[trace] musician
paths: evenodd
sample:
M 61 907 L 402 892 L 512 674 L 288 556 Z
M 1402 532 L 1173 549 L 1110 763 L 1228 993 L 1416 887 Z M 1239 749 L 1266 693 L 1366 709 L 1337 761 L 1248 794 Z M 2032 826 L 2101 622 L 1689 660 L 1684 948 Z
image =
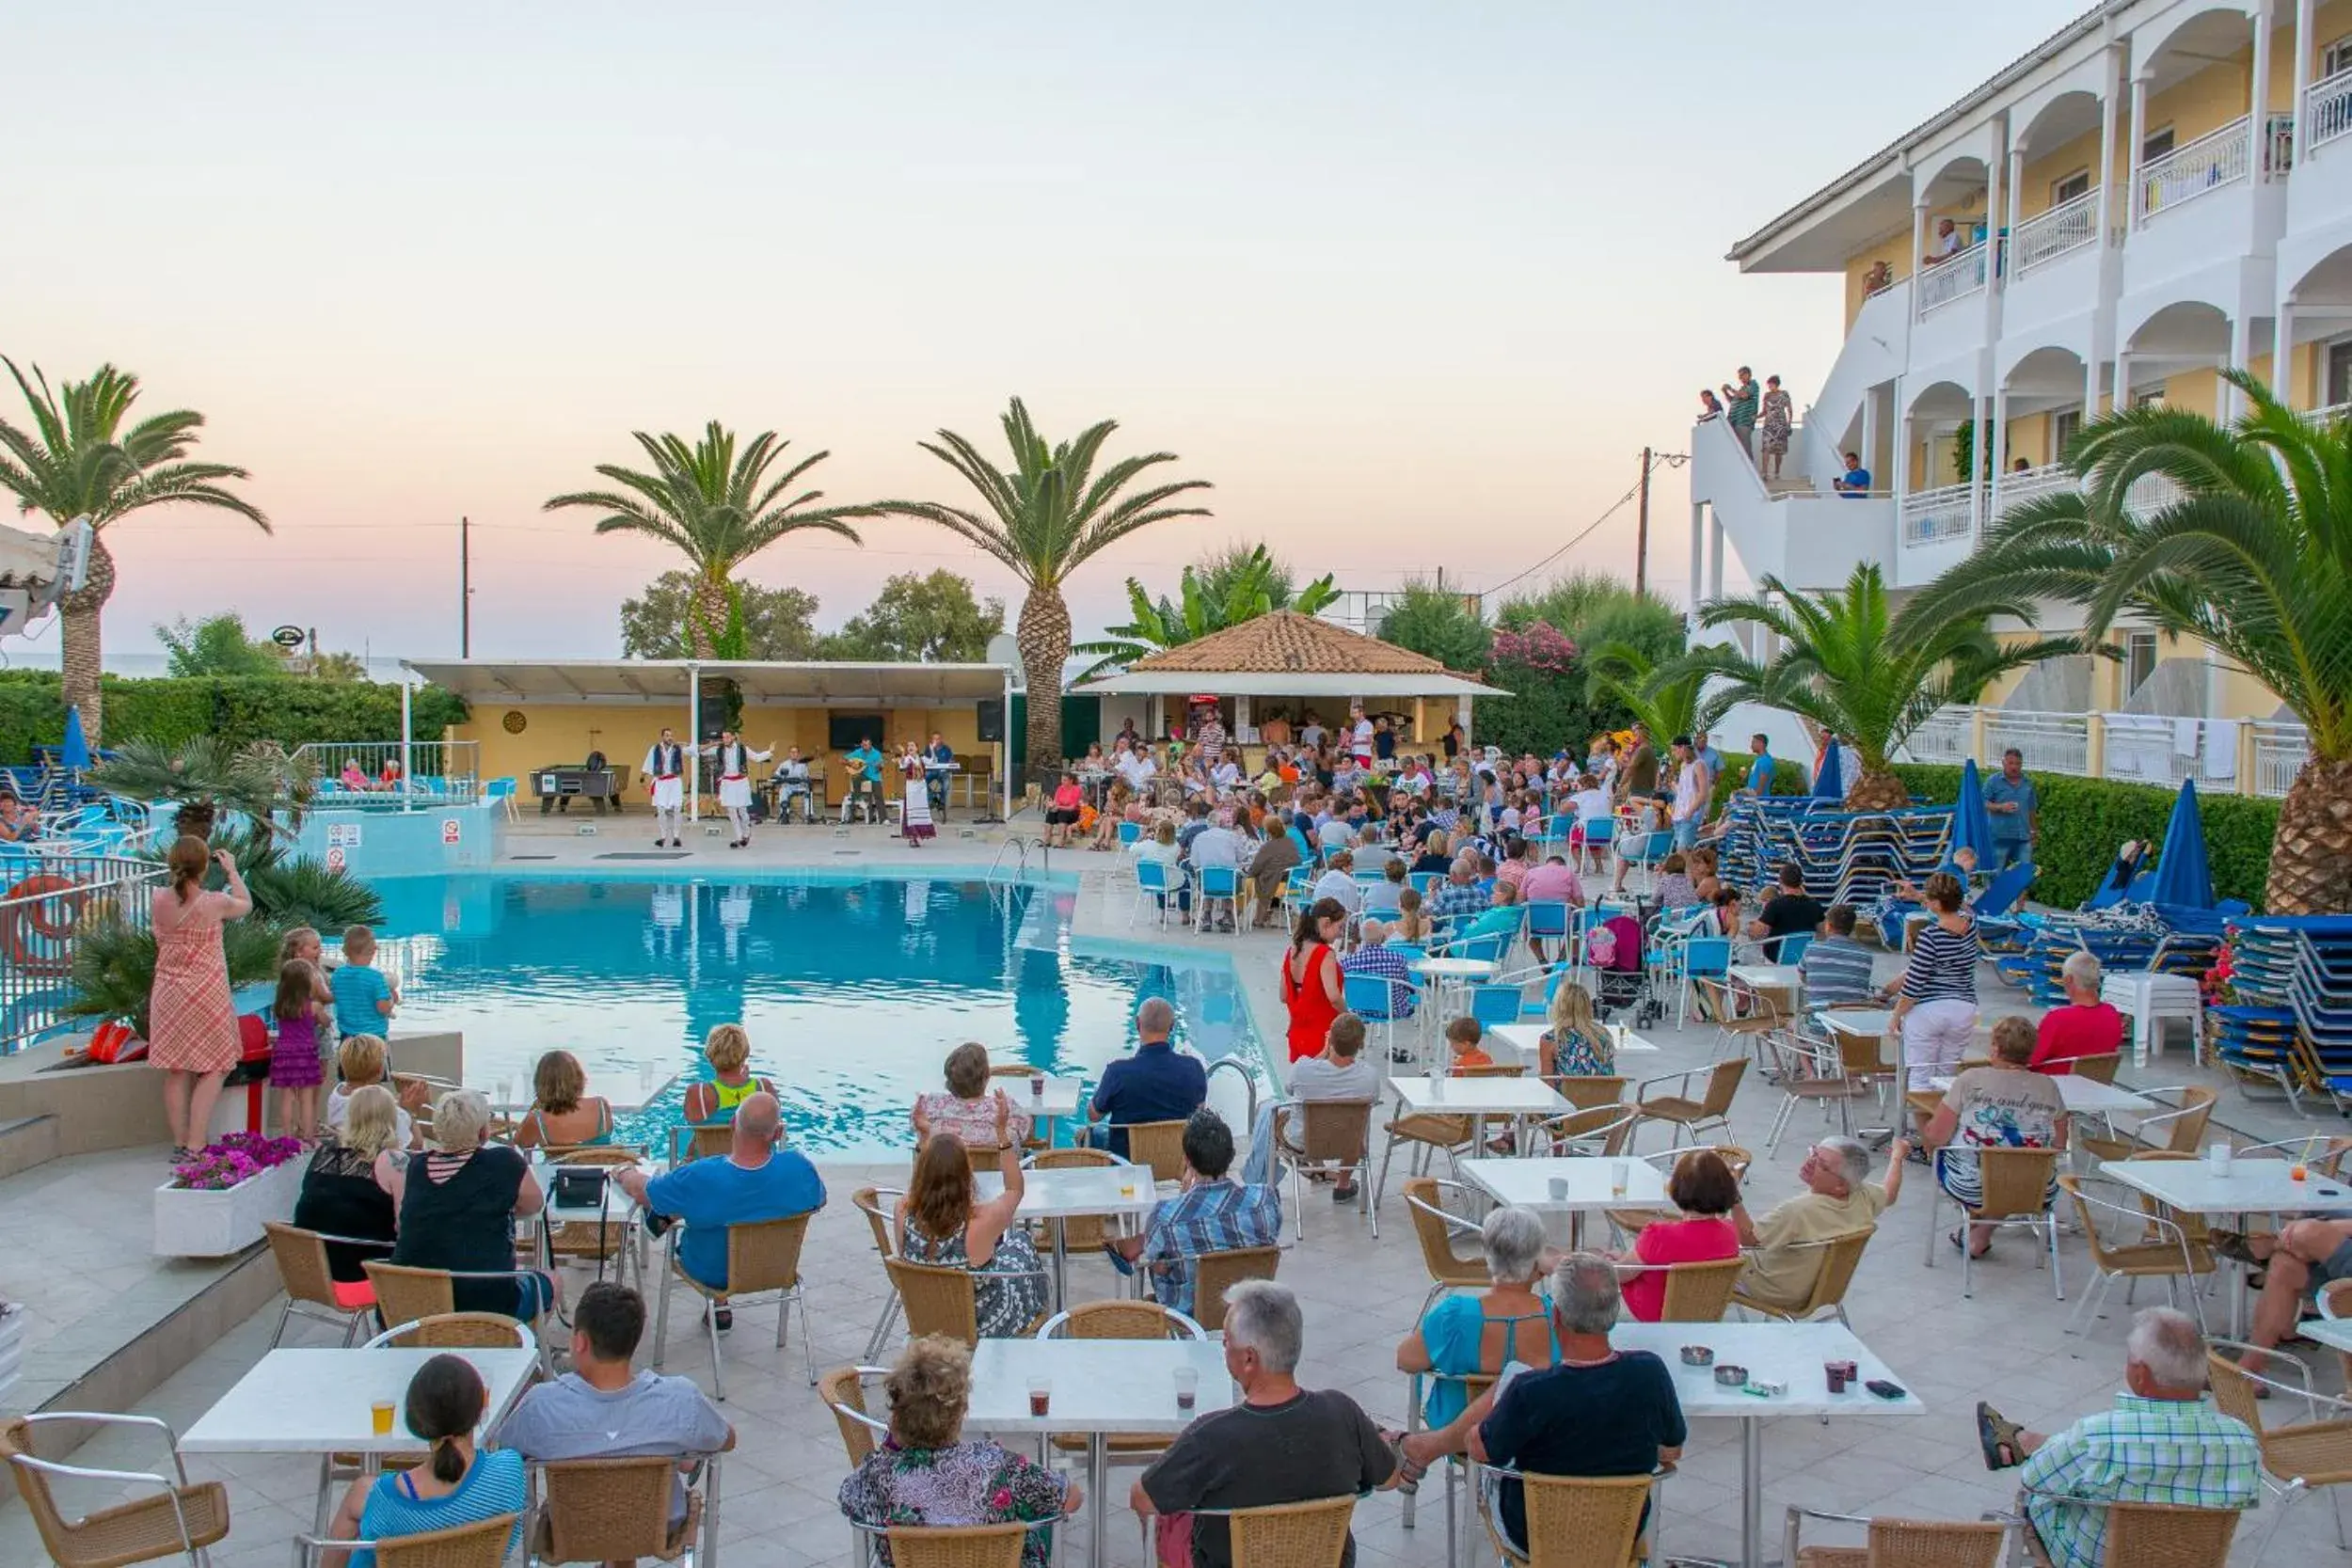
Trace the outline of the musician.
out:
M 952 768 L 956 762 L 956 754 L 941 734 L 935 732 L 924 752 L 927 768 L 928 790 L 935 808 L 945 810 L 949 774 L 946 770 Z
M 732 729 L 723 729 L 719 741 L 700 748 L 702 754 L 713 759 L 718 775 L 718 798 L 729 819 L 734 833 L 729 847 L 744 847 L 750 844 L 751 786 L 748 775 L 748 761 L 767 762 L 773 756 L 773 750 L 750 750 Z
M 882 821 L 881 788 L 884 758 L 868 738 L 861 736 L 857 746 L 844 755 L 850 769 L 846 784 L 841 820 L 845 824 L 849 821 L 853 805 L 863 804 L 867 822 Z
M 815 816 L 810 800 L 810 778 L 808 763 L 797 746 L 788 749 L 785 758 L 772 776 L 775 792 L 777 819 L 781 823 L 789 821 L 792 802 L 796 797 L 801 800 L 803 818 L 813 824 Z
M 647 753 L 643 767 L 657 816 L 657 847 L 684 847 L 679 829 L 684 789 L 683 774 L 687 757 L 671 728 L 665 727 Z

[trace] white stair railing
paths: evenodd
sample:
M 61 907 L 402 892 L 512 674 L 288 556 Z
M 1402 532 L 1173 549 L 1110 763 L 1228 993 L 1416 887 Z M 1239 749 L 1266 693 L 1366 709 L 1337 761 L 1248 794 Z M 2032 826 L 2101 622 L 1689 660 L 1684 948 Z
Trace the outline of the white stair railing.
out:
M 2154 214 L 2169 211 L 2207 193 L 2246 180 L 2249 171 L 2249 116 L 2240 118 L 2144 166 L 2135 193 L 2138 224 L 2144 226 Z
M 2094 189 L 2021 222 L 2009 245 L 2017 277 L 2022 277 L 2096 240 L 2099 192 Z

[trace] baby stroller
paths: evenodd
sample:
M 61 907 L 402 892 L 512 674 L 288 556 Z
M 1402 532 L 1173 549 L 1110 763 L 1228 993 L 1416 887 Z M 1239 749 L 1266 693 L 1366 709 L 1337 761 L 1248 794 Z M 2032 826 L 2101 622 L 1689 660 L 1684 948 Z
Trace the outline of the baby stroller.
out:
M 1641 924 L 1630 915 L 1620 913 L 1592 927 L 1587 935 L 1585 958 L 1595 976 L 1595 1009 L 1604 1021 L 1612 1021 L 1614 1014 L 1631 1009 L 1633 1027 L 1648 1027 L 1662 1020 L 1662 1005 L 1651 994 L 1647 985 Z

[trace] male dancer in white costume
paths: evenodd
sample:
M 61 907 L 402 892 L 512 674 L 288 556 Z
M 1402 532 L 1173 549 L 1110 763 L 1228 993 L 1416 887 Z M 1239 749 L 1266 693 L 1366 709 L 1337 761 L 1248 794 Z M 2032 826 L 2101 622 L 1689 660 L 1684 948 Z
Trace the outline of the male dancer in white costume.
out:
M 643 769 L 650 790 L 653 808 L 657 815 L 657 847 L 666 844 L 674 847 L 683 847 L 679 826 L 683 796 L 683 770 L 686 764 L 686 753 L 676 741 L 674 731 L 666 726 L 647 753 Z
M 718 792 L 721 804 L 726 812 L 734 833 L 729 847 L 746 847 L 750 842 L 750 819 L 751 791 L 746 760 L 766 762 L 774 755 L 772 748 L 759 752 L 747 748 L 731 729 L 723 730 L 718 742 L 701 748 L 704 754 L 714 757 L 718 773 Z

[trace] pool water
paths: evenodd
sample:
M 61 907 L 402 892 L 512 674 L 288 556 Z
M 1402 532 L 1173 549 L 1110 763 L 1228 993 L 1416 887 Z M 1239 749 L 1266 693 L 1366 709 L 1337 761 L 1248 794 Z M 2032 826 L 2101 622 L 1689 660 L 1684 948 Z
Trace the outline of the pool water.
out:
M 740 1021 L 753 1038 L 755 1069 L 777 1084 L 792 1142 L 814 1154 L 861 1158 L 911 1147 L 907 1111 L 916 1094 L 940 1086 L 944 1054 L 961 1040 L 979 1040 L 994 1057 L 1090 1080 L 1135 1044 L 1134 1009 L 1145 996 L 1167 996 L 1178 1012 L 1177 1040 L 1207 1058 L 1263 1059 L 1230 963 L 1223 957 L 1071 940 L 1074 887 L 809 874 L 738 879 L 477 875 L 382 879 L 384 963 L 404 989 L 393 1037 L 403 1033 L 462 1031 L 469 1085 L 528 1100 L 532 1065 L 547 1049 L 568 1049 L 583 1061 L 591 1090 L 614 1101 L 623 1140 L 662 1143 L 680 1117 L 685 1085 L 707 1074 L 699 1046 L 713 1025 Z

